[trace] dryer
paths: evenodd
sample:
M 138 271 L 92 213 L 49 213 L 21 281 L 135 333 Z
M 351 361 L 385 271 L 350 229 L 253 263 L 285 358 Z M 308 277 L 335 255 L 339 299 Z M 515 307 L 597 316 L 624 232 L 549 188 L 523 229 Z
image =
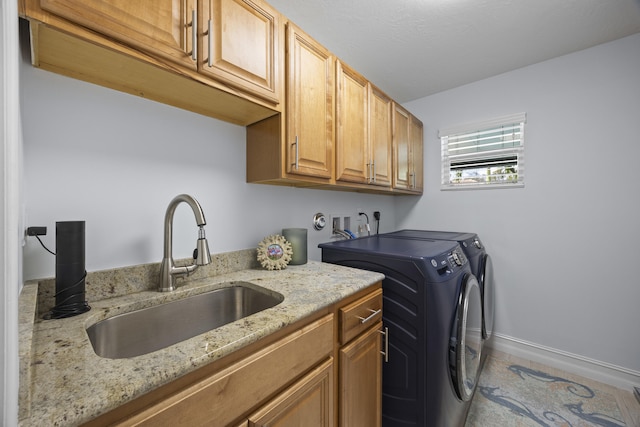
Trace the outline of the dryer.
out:
M 476 233 L 442 231 L 424 230 L 405 229 L 403 230 L 384 234 L 388 236 L 401 238 L 456 241 L 459 244 L 469 260 L 473 274 L 475 275 L 479 283 L 482 295 L 483 307 L 483 313 L 482 330 L 484 339 L 489 340 L 492 336 L 494 321 L 494 298 L 493 267 L 491 259 L 480 239 Z
M 472 274 L 467 257 L 456 242 L 421 239 L 402 239 L 380 235 L 327 243 L 319 245 L 322 250 L 322 261 L 383 273 L 383 321 L 388 330 L 388 362 L 383 364 L 383 397 L 382 409 L 384 426 L 463 427 L 479 376 L 482 347 L 482 312 L 481 291 L 476 277 Z

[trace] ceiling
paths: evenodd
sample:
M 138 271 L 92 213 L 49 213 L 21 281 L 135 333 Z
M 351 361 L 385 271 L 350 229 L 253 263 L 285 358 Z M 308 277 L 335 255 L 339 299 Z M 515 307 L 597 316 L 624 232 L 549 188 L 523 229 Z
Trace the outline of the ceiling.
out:
M 277 9 L 342 60 L 358 71 L 397 101 L 405 102 L 630 35 L 640 32 L 640 0 L 267 0 Z

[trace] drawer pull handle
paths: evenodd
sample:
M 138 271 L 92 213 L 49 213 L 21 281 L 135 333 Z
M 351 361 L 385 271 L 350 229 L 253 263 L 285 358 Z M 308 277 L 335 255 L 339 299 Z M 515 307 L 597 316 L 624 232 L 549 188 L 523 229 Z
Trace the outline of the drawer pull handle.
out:
M 208 67 L 213 67 L 212 49 L 213 37 L 213 33 L 212 35 L 213 29 L 212 21 L 210 18 L 208 21 L 208 28 L 207 32 L 208 36 Z
M 375 160 L 373 160 L 371 166 L 372 164 L 372 171 L 371 178 L 371 182 L 376 183 L 376 175 Z
M 192 49 L 191 56 L 193 61 L 197 61 L 197 47 L 196 47 L 198 42 L 197 17 L 197 13 L 196 9 L 193 9 L 192 12 Z
M 295 137 L 295 142 L 291 145 L 295 145 L 295 162 L 291 165 L 294 166 L 295 170 L 298 170 L 299 168 L 299 142 L 297 134 Z
M 384 362 L 388 362 L 389 358 L 389 328 L 385 326 L 384 331 L 380 330 L 378 332 L 384 336 L 384 351 L 381 351 L 381 353 L 384 357 Z
M 364 318 L 359 316 L 355 316 L 361 321 L 361 324 L 363 324 L 369 321 L 375 317 L 380 313 L 381 313 L 382 309 L 375 310 L 371 309 L 368 309 L 371 313 L 368 317 Z

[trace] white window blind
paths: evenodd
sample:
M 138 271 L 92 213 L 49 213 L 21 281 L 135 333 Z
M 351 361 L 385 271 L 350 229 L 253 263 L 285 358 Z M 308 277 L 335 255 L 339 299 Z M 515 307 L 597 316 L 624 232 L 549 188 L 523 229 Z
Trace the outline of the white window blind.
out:
M 487 121 L 440 130 L 439 135 L 441 141 L 442 161 L 442 189 L 513 187 L 522 187 L 524 183 L 524 130 L 526 119 L 526 113 L 521 113 Z

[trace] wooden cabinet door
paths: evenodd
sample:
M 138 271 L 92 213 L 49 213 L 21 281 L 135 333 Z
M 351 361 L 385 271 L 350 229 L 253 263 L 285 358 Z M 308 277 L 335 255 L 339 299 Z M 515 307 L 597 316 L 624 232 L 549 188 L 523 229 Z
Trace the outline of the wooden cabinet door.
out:
M 393 184 L 393 188 L 409 190 L 411 179 L 409 175 L 410 171 L 410 138 L 409 134 L 410 130 L 410 116 L 409 112 L 400 106 L 394 103 L 393 106 L 393 161 L 394 165 Z
M 280 102 L 280 48 L 283 36 L 283 28 L 280 13 L 261 0 L 203 0 L 202 14 L 203 38 L 200 65 L 200 71 L 235 87 L 246 90 L 253 94 L 276 104 Z
M 292 23 L 287 23 L 287 79 L 287 126 L 286 143 L 287 173 L 331 179 L 332 175 L 333 140 L 334 80 L 333 55 Z
M 410 174 L 411 181 L 410 183 L 412 191 L 419 192 L 423 191 L 424 172 L 423 135 L 423 125 L 421 121 L 415 117 L 411 115 L 410 128 L 411 154 L 411 170 Z
M 196 0 L 156 0 L 142 1 L 120 0 L 39 0 L 42 9 L 56 15 L 139 49 L 165 58 L 196 70 L 196 61 L 192 58 L 194 34 L 198 36 L 198 29 L 192 24 L 197 21 Z
M 334 425 L 334 418 L 333 403 L 334 399 L 333 384 L 333 359 L 329 359 L 308 374 L 249 418 L 248 427 L 330 427 Z
M 364 183 L 369 179 L 370 156 L 368 138 L 368 99 L 369 93 L 367 80 L 345 64 L 337 59 L 336 64 L 336 124 L 336 180 Z
M 382 371 L 381 338 L 380 330 L 383 325 L 380 321 L 376 326 L 361 335 L 340 350 L 340 402 L 339 415 L 341 427 L 380 427 L 382 414 Z
M 370 167 L 371 169 L 369 182 L 375 185 L 391 187 L 392 179 L 392 101 L 389 97 L 376 87 L 370 84 L 369 95 L 369 139 L 371 163 Z
M 123 419 L 117 426 L 195 426 L 226 427 L 254 408 L 262 402 L 269 402 L 270 398 L 298 378 L 305 376 L 316 366 L 325 366 L 327 360 L 331 360 L 334 348 L 333 330 L 334 326 L 333 315 L 330 314 L 308 324 L 273 343 L 222 369 L 181 388 L 168 395 L 162 395 L 161 399 L 154 402 L 147 402 L 141 410 L 125 418 L 116 415 L 117 419 Z M 330 387 L 334 382 L 330 382 L 322 387 Z M 333 409 L 331 396 L 329 409 Z

